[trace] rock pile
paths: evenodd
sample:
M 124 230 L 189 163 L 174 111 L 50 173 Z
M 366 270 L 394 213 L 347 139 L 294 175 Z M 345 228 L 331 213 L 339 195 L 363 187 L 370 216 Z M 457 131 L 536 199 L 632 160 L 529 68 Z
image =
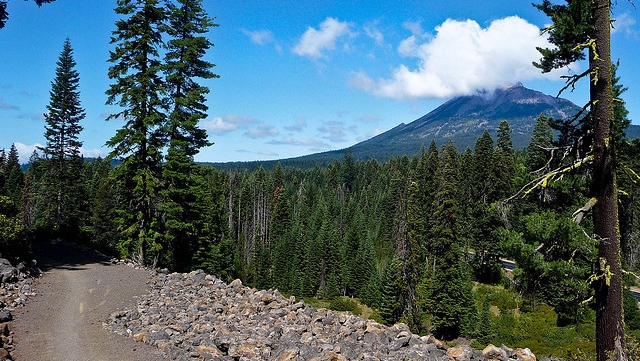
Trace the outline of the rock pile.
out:
M 32 288 L 32 277 L 40 275 L 41 271 L 36 266 L 35 262 L 29 263 L 18 261 L 15 268 L 6 258 L 0 258 L 0 360 L 12 360 L 11 353 L 13 350 L 13 339 L 11 335 L 11 330 L 9 322 L 13 319 L 12 311 L 17 307 L 23 306 L 28 298 L 35 295 Z
M 174 360 L 276 360 L 280 361 L 303 360 L 371 360 L 471 361 L 476 360 L 535 361 L 535 356 L 528 350 L 510 350 L 506 348 L 485 349 L 486 355 L 467 346 L 451 348 L 430 336 L 421 337 L 411 333 L 408 327 L 403 323 L 388 327 L 350 314 L 314 308 L 293 298 L 286 298 L 276 290 L 258 290 L 243 286 L 239 280 L 227 284 L 216 278 L 201 271 L 195 271 L 187 274 L 156 274 L 151 281 L 151 293 L 139 301 L 136 309 L 114 313 L 104 326 L 115 332 L 158 347 Z

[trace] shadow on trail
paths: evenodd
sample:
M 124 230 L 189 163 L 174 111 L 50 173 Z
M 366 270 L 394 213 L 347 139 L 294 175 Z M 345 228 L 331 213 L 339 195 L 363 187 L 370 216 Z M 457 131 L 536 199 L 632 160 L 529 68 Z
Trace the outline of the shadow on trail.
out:
M 37 262 L 38 268 L 44 272 L 53 269 L 82 270 L 87 269 L 86 265 L 98 263 L 106 265 L 112 264 L 108 258 L 84 246 L 65 241 L 50 241 L 48 242 L 34 242 L 33 247 L 34 258 Z

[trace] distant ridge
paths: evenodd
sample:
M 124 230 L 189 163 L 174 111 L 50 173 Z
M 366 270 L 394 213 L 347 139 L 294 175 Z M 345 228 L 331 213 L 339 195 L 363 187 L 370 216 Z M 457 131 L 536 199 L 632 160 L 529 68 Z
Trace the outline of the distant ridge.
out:
M 581 108 L 567 99 L 554 97 L 525 87 L 519 83 L 508 88 L 466 96 L 453 98 L 427 114 L 407 124 L 403 123 L 383 133 L 345 149 L 323 152 L 294 158 L 272 161 L 217 163 L 212 164 L 221 169 L 252 169 L 259 165 L 267 169 L 274 167 L 279 161 L 282 165 L 307 168 L 327 165 L 335 159 L 341 159 L 347 152 L 351 152 L 356 159 L 365 159 L 375 158 L 383 162 L 392 157 L 419 154 L 422 146 L 428 147 L 433 139 L 439 146 L 451 139 L 456 145 L 459 151 L 463 152 L 467 147 L 473 148 L 477 139 L 487 129 L 495 140 L 498 127 L 502 120 L 508 120 L 512 133 L 511 135 L 515 149 L 523 149 L 529 144 L 535 122 L 541 113 L 556 119 L 565 119 L 577 113 Z M 640 137 L 640 126 L 632 125 L 627 130 L 627 136 L 631 139 Z

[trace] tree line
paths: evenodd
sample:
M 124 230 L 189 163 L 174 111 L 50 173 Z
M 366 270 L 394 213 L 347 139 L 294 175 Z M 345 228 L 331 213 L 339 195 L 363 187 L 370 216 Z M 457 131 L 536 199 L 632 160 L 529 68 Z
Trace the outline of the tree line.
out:
M 416 332 L 432 332 L 447 339 L 482 336 L 482 304 L 474 297 L 473 282 L 501 285 L 520 291 L 530 309 L 543 302 L 554 307 L 561 325 L 576 324 L 589 317 L 592 292 L 588 280 L 597 263 L 597 245 L 587 234 L 593 230 L 588 218 L 579 225 L 572 218 L 574 211 L 587 200 L 584 173 L 566 174 L 564 178 L 505 203 L 544 168 L 566 160 L 550 158 L 550 153 L 561 148 L 562 137 L 553 137 L 558 123 L 542 115 L 535 124 L 531 145 L 521 152 L 512 148 L 508 123 L 502 122 L 495 142 L 487 131 L 478 139 L 474 148 L 460 152 L 451 141 L 438 149 L 434 141 L 418 156 L 393 158 L 385 162 L 355 159 L 349 154 L 325 168 L 302 169 L 277 167 L 269 172 L 259 167 L 252 171 L 221 172 L 211 167 L 194 164 L 192 178 L 199 182 L 191 190 L 197 194 L 186 203 L 187 216 L 182 216 L 184 237 L 178 242 L 168 237 L 157 240 L 160 246 L 142 260 L 147 264 L 179 271 L 203 269 L 229 281 L 237 277 L 253 287 L 278 289 L 285 294 L 332 299 L 341 296 L 353 297 L 378 310 L 384 323 L 405 322 Z M 2 176 L 7 202 L 19 192 L 13 216 L 20 217 L 26 231 L 41 236 L 62 236 L 82 239 L 111 254 L 130 257 L 132 249 L 120 212 L 129 204 L 127 184 L 116 181 L 119 170 L 108 160 L 98 159 L 79 163 L 73 181 L 76 204 L 66 206 L 65 217 L 57 217 L 58 188 L 51 188 L 47 172 L 58 171 L 51 158 L 33 156 L 22 184 L 9 182 L 11 169 L 18 169 L 15 148 L 3 159 Z M 630 178 L 620 177 L 626 196 L 621 199 L 621 224 L 625 269 L 637 269 L 639 208 L 637 186 Z M 626 142 L 630 169 L 639 170 L 638 144 Z M 512 258 L 517 264 L 512 280 L 505 276 L 499 258 Z M 57 223 L 68 216 L 73 222 Z M 171 220 L 162 213 L 160 221 Z M 164 231 L 173 236 L 171 227 Z

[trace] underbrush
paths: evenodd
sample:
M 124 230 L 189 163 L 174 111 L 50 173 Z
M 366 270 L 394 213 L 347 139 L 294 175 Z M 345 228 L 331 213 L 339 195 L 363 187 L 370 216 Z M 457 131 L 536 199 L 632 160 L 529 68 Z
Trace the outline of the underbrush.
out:
M 500 286 L 492 286 L 477 284 L 476 289 L 478 304 L 482 305 L 487 300 L 490 305 L 490 333 L 489 342 L 498 345 L 503 344 L 512 348 L 530 348 L 538 358 L 550 356 L 559 357 L 568 360 L 595 360 L 595 315 L 592 311 L 583 323 L 561 327 L 557 326 L 557 316 L 552 307 L 541 303 L 523 306 L 523 301 L 516 292 L 507 290 Z M 476 342 L 472 345 L 480 348 L 485 346 Z

